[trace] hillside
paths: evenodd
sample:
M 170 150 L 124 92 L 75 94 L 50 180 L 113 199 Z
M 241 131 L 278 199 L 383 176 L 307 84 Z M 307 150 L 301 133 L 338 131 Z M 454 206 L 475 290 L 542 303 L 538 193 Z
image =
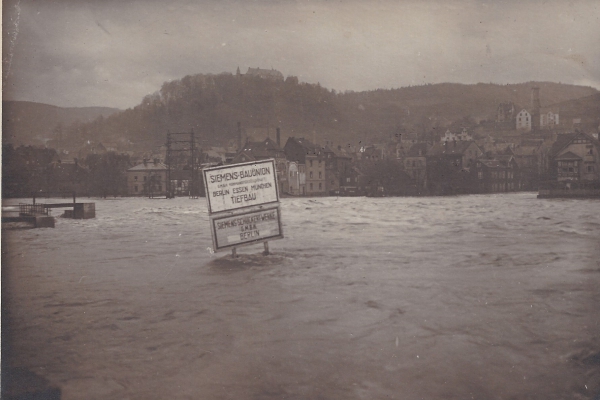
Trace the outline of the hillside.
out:
M 108 109 L 104 117 L 85 123 L 78 123 L 67 126 L 64 118 L 62 129 L 56 128 L 58 111 L 44 108 L 45 113 L 38 112 L 32 107 L 16 107 L 21 114 L 10 113 L 13 123 L 16 115 L 21 130 L 16 134 L 10 131 L 11 125 L 7 124 L 8 132 L 18 137 L 35 138 L 54 133 L 52 144 L 74 151 L 88 140 L 99 142 L 123 150 L 147 151 L 165 143 L 167 132 L 195 131 L 203 145 L 222 145 L 235 142 L 237 135 L 237 122 L 241 123 L 244 134 L 259 139 L 269 135 L 274 136 L 275 128 L 280 126 L 284 142 L 288 136 L 304 136 L 322 143 L 329 141 L 341 144 L 384 140 L 402 130 L 413 130 L 429 136 L 457 121 L 477 121 L 495 118 L 498 103 L 511 101 L 527 108 L 531 103 L 531 87 L 539 86 L 542 106 L 560 104 L 582 98 L 600 95 L 595 88 L 545 82 L 532 82 L 509 85 L 482 84 L 470 85 L 450 83 L 374 91 L 337 93 L 317 85 L 301 83 L 294 76 L 280 81 L 226 73 L 218 75 L 200 74 L 165 83 L 158 92 L 146 97 L 137 107 L 116 113 Z M 573 103 L 573 110 L 577 109 L 577 103 Z M 56 108 L 65 113 L 70 110 Z
M 349 113 L 352 119 L 352 126 L 357 130 L 364 132 L 375 126 L 383 133 L 393 130 L 394 125 L 425 132 L 437 126 L 444 127 L 455 121 L 467 119 L 477 122 L 484 120 L 494 120 L 498 104 L 504 102 L 512 102 L 523 107 L 529 107 L 531 103 L 531 88 L 537 85 L 540 89 L 541 106 L 576 99 L 598 93 L 596 89 L 585 87 L 545 82 L 529 82 L 527 83 L 506 85 L 486 84 L 467 85 L 450 83 L 357 93 L 345 94 L 341 100 L 345 103 L 348 110 L 354 109 L 359 112 Z
M 596 130 L 600 125 L 600 93 L 589 96 L 562 102 L 551 105 L 552 108 L 560 111 L 560 115 L 561 123 L 565 125 L 580 129 L 585 131 L 590 130 Z
M 2 101 L 2 121 L 3 143 L 12 143 L 16 145 L 25 144 L 41 145 L 57 131 L 57 126 L 66 127 L 78 121 L 82 123 L 88 123 L 101 116 L 107 117 L 119 111 L 120 109 L 104 107 L 65 108 L 41 103 L 18 101 Z

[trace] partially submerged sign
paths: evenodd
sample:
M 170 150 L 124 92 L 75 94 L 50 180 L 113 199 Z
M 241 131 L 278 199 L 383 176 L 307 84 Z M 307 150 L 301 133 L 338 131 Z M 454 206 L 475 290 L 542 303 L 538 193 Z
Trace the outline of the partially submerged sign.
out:
M 203 170 L 207 201 L 210 218 L 213 247 L 215 251 L 232 248 L 232 253 L 235 258 L 237 247 L 263 242 L 265 247 L 265 255 L 269 253 L 268 248 L 268 240 L 279 239 L 283 238 L 275 163 L 273 159 L 265 160 L 208 168 Z
M 211 214 L 278 202 L 279 200 L 274 159 L 214 167 L 203 170 L 209 214 Z
M 279 207 L 274 207 L 230 216 L 214 217 L 211 220 L 211 225 L 214 249 L 216 251 L 228 248 L 241 246 L 270 240 L 283 238 Z

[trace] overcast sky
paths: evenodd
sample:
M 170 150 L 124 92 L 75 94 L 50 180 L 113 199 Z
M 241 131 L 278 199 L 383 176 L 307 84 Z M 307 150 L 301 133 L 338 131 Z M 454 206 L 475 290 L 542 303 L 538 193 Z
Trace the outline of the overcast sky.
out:
M 188 74 L 235 72 L 238 65 L 243 74 L 250 67 L 273 68 L 304 81 L 340 91 L 398 87 L 443 82 L 475 83 L 479 82 L 514 83 L 536 80 L 586 85 L 600 89 L 600 0 L 570 1 L 316 1 L 163 1 L 9 0 L 3 4 L 3 96 L 5 100 L 26 100 L 62 106 L 102 106 L 128 108 L 139 104 L 144 96 L 159 90 L 163 82 L 182 78 Z

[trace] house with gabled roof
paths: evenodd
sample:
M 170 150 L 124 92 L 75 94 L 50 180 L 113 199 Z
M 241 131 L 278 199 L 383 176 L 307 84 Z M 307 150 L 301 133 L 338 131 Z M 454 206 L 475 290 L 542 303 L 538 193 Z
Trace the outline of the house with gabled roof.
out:
M 517 162 L 512 154 L 497 155 L 492 159 L 480 159 L 476 161 L 470 171 L 475 181 L 476 192 L 481 193 L 491 193 L 515 191 L 520 189 L 519 180 L 519 168 Z
M 518 130 L 531 131 L 532 127 L 532 114 L 528 111 L 526 109 L 522 109 L 517 115 L 516 118 L 516 129 Z
M 483 155 L 482 149 L 473 141 L 453 141 L 451 142 L 440 142 L 435 144 L 428 152 L 428 157 L 441 157 L 451 161 L 457 166 L 464 168 L 468 168 L 472 163 L 475 160 Z
M 559 135 L 550 150 L 550 177 L 559 181 L 578 181 L 585 182 L 600 181 L 600 142 L 588 134 L 581 132 L 563 134 Z
M 427 157 L 429 146 L 427 143 L 421 142 L 423 143 L 417 143 L 411 146 L 403 160 L 404 168 L 408 176 L 412 178 L 414 181 L 418 190 L 424 190 L 427 186 Z
M 275 164 L 280 194 L 283 193 L 287 187 L 288 177 L 287 164 L 284 150 L 280 146 L 277 142 L 270 138 L 268 138 L 261 142 L 247 141 L 233 158 L 231 163 L 239 163 L 271 159 L 275 159 Z
M 151 161 L 144 159 L 143 162 L 127 170 L 127 180 L 128 194 L 132 196 L 165 196 L 167 193 L 167 166 L 157 159 Z
M 473 193 L 473 185 L 469 171 L 470 168 L 476 160 L 483 156 L 483 152 L 479 146 L 473 141 L 454 141 L 452 142 L 441 142 L 437 143 L 429 150 L 426 156 L 426 178 L 428 191 L 433 194 L 448 194 L 469 193 Z
M 534 140 L 522 140 L 521 143 L 510 149 L 514 157 L 519 169 L 519 185 L 521 190 L 536 190 L 539 185 L 540 178 L 543 172 L 543 166 L 545 161 L 547 149 L 546 148 L 543 140 Z
M 327 147 L 322 147 L 311 142 L 307 139 L 302 137 L 298 138 L 294 137 L 289 137 L 284 147 L 287 160 L 297 162 L 299 166 L 304 166 L 306 181 L 306 195 L 324 195 L 328 193 L 327 178 L 327 166 L 333 161 L 333 151 Z

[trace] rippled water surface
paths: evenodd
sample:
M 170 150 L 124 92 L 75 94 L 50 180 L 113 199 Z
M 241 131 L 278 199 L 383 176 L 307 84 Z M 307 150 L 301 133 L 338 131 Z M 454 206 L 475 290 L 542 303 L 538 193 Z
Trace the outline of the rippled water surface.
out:
M 384 399 L 592 399 L 600 393 L 600 201 L 588 200 L 539 200 L 531 193 L 433 198 L 316 198 L 282 199 L 285 239 L 270 242 L 271 256 L 261 256 L 261 244 L 240 249 L 240 258 L 232 260 L 229 253 L 213 253 L 205 199 L 94 199 L 97 217 L 92 220 L 57 219 L 56 229 L 4 229 L 3 234 L 3 271 L 10 305 L 13 365 L 28 367 L 62 388 L 63 399 Z

